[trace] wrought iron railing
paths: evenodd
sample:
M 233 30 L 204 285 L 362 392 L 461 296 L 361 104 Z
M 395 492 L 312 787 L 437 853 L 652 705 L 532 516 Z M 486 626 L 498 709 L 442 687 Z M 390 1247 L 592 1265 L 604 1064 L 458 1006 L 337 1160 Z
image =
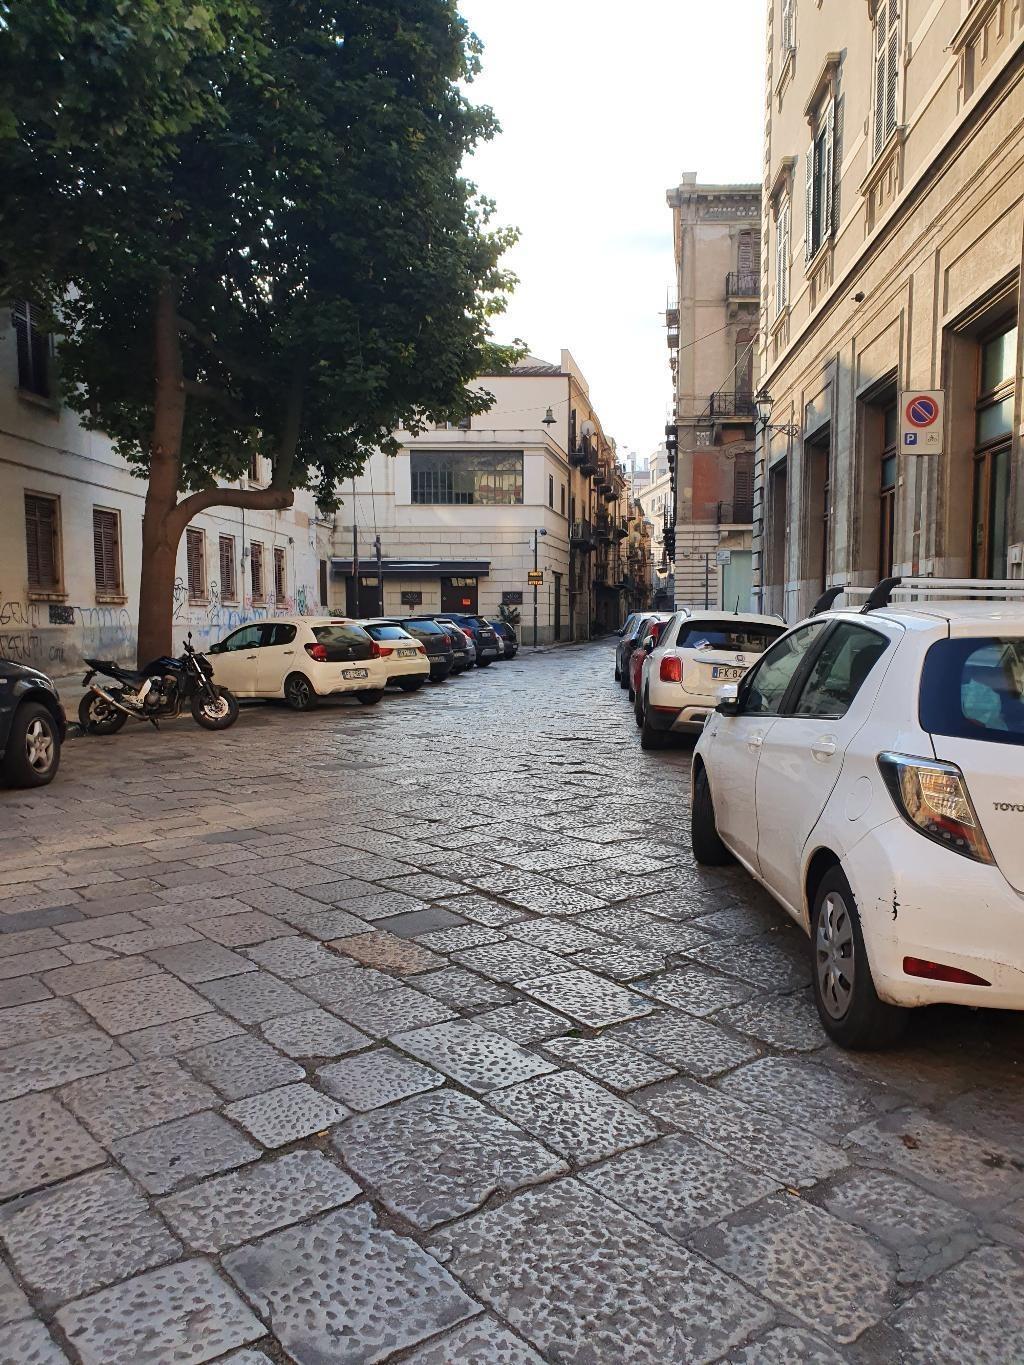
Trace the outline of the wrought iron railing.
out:
M 744 270 L 746 271 L 729 272 L 726 281 L 726 292 L 727 298 L 760 298 L 760 277 L 757 271 Z

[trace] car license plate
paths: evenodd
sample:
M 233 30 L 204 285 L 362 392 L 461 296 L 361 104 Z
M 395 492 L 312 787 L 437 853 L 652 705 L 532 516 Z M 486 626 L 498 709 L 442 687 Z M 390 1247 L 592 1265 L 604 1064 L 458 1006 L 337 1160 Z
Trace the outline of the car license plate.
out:
M 409 648 L 402 649 L 400 648 L 397 652 L 398 658 L 411 658 L 416 656 L 417 650 Z
M 364 679 L 368 677 L 368 670 L 364 668 L 344 669 L 342 675 L 344 679 L 352 680 L 357 679 Z
M 712 666 L 712 679 L 740 680 L 744 675 L 746 669 L 720 665 Z

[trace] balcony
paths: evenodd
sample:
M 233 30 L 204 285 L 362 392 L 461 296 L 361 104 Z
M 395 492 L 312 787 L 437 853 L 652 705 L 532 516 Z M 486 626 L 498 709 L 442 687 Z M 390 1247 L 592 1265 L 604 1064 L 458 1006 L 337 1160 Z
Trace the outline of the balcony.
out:
M 717 522 L 721 525 L 750 525 L 753 521 L 753 502 L 752 498 L 748 500 L 738 500 L 730 503 L 724 502 L 717 504 Z
M 708 414 L 714 420 L 729 419 L 753 422 L 756 414 L 753 395 L 749 392 L 735 392 L 722 390 L 709 395 Z
M 599 513 L 596 522 L 596 534 L 598 541 L 605 544 L 610 542 L 612 533 L 612 524 L 609 518 L 602 513 Z
M 613 527 L 614 533 L 619 539 L 626 539 L 629 534 L 628 517 L 621 517 Z
M 728 300 L 757 302 L 760 297 L 760 277 L 758 271 L 747 271 L 730 272 L 726 278 L 726 296 Z
M 572 523 L 570 530 L 570 543 L 572 548 L 588 551 L 593 550 L 596 544 L 596 539 L 593 524 L 588 520 L 580 520 Z
M 597 474 L 599 467 L 597 452 L 585 438 L 570 452 L 570 463 L 572 467 L 577 468 L 587 477 Z

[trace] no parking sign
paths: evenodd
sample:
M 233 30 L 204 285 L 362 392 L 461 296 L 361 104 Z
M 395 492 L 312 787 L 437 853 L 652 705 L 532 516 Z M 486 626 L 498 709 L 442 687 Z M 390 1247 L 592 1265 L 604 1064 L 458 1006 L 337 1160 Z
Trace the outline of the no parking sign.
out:
M 944 414 L 944 391 L 904 391 L 899 396 L 900 418 L 900 450 L 907 455 L 939 455 L 943 450 Z

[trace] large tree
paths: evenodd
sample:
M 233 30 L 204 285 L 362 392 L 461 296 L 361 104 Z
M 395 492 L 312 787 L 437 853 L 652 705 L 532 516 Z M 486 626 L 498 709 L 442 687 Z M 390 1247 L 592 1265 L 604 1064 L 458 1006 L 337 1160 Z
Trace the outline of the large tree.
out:
M 90 427 L 106 432 L 148 486 L 144 519 L 139 634 L 139 662 L 169 651 L 176 550 L 188 520 L 214 504 L 275 510 L 291 505 L 296 487 L 312 487 L 323 510 L 336 506 L 338 482 L 358 471 L 374 448 L 393 450 L 393 430 L 479 411 L 489 402 L 466 381 L 512 358 L 490 340 L 490 318 L 502 309 L 510 278 L 499 265 L 511 235 L 490 226 L 492 207 L 461 174 L 465 154 L 496 131 L 491 112 L 468 103 L 461 84 L 476 71 L 479 54 L 453 0 L 0 0 L 0 296 L 29 297 L 47 313 L 60 340 L 59 365 L 65 399 Z M 233 487 L 256 452 L 269 459 L 273 475 L 265 489 Z

